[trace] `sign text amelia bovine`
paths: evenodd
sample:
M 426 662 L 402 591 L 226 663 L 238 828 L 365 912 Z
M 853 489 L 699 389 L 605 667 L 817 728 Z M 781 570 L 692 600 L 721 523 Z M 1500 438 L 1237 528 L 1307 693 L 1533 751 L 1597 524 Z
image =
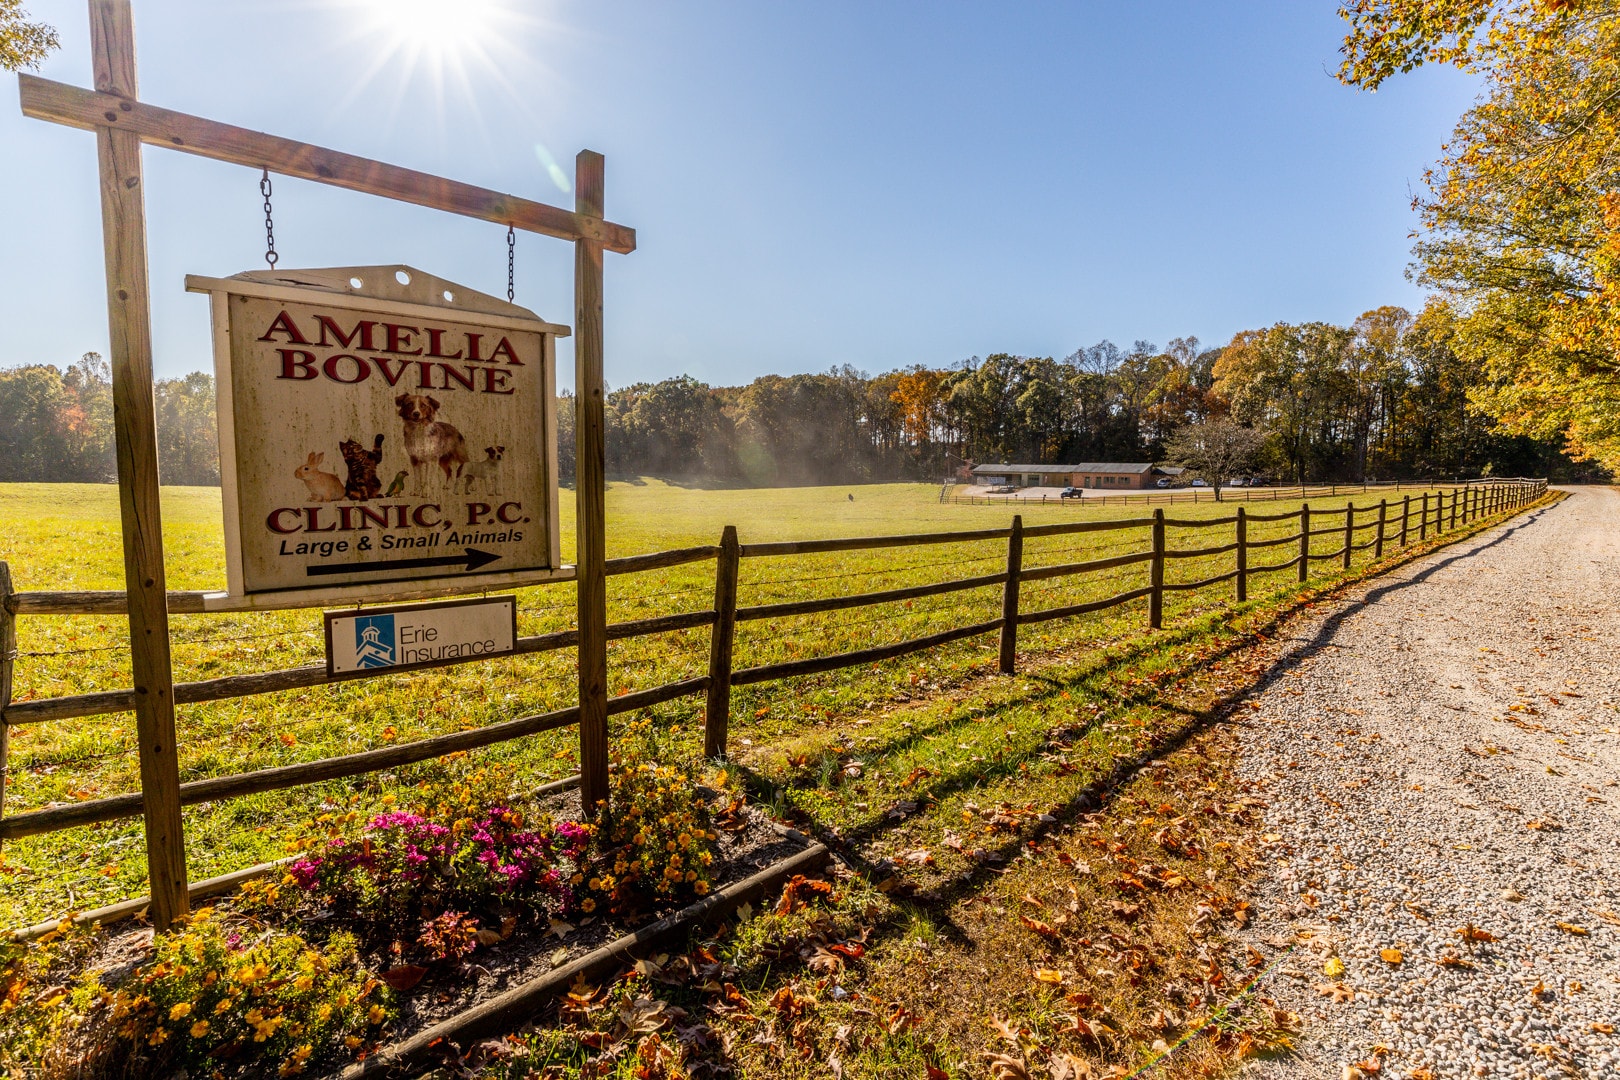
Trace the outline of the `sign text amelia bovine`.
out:
M 525 309 L 401 266 L 255 272 L 226 279 L 187 278 L 188 288 L 212 294 L 229 579 L 232 594 L 345 587 L 446 577 L 498 580 L 506 574 L 559 566 L 553 340 L 568 329 L 546 323 Z

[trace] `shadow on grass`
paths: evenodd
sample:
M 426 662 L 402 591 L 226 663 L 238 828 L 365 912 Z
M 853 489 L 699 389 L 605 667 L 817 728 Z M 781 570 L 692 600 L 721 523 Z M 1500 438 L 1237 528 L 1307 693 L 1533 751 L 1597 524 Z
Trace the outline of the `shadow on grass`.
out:
M 1160 669 L 1123 694 L 1115 694 L 1107 707 L 1085 722 L 1048 730 L 1040 747 L 1060 733 L 1077 742 L 1109 720 L 1146 706 L 1175 719 L 1168 725 L 1143 729 L 1151 744 L 1139 752 L 1116 758 L 1112 766 L 1071 792 L 1066 800 L 1046 811 L 1051 821 L 1037 821 L 1012 831 L 973 864 L 904 899 L 925 907 L 940 930 L 965 945 L 971 942 L 944 914 L 961 898 L 982 891 L 998 869 L 1037 838 L 1107 806 L 1116 791 L 1135 780 L 1148 764 L 1177 752 L 1198 734 L 1231 719 L 1241 702 L 1266 692 L 1303 659 L 1332 644 L 1346 620 L 1363 606 L 1430 580 L 1435 574 L 1496 547 L 1535 523 L 1557 503 L 1551 503 L 1510 522 L 1483 523 L 1408 549 L 1337 581 L 1329 582 L 1286 600 L 1261 623 L 1239 634 L 1220 648 Z M 862 753 L 881 757 L 914 747 L 925 734 L 938 733 L 975 716 L 989 720 L 1006 711 L 1058 700 L 1077 691 L 1093 701 L 1105 696 L 1111 681 L 1128 674 L 1145 659 L 1202 639 L 1247 609 L 1241 607 L 1206 615 L 1187 625 L 1134 640 L 1124 647 L 1098 653 L 1094 661 L 1059 677 L 1042 670 L 1025 676 L 1031 691 L 993 704 L 955 710 L 927 729 L 914 729 Z M 1290 620 L 1317 603 L 1338 599 L 1344 591 L 1453 546 L 1469 544 L 1407 577 L 1376 586 L 1358 602 L 1328 616 L 1314 634 L 1286 649 L 1250 682 L 1222 693 L 1207 709 L 1188 709 L 1163 700 L 1163 690 L 1276 636 Z M 870 858 L 864 849 L 904 823 L 880 811 L 874 819 L 842 833 L 800 810 L 801 825 L 829 847 L 846 866 L 875 883 L 892 874 L 892 864 Z M 1011 775 L 1035 754 L 1010 755 L 991 769 L 956 769 L 917 796 L 933 802 L 977 784 Z M 775 780 L 743 765 L 734 765 L 755 799 L 769 801 L 776 790 L 815 790 L 812 768 Z M 1250 611 L 1267 603 L 1262 599 L 1247 606 Z

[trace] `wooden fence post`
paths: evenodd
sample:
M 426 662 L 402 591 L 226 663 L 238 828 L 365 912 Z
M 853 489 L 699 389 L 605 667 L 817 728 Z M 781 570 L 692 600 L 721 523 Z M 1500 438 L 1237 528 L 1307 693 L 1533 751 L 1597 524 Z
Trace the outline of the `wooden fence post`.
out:
M 1300 512 L 1301 531 L 1299 558 L 1297 573 L 1297 580 L 1301 583 L 1306 582 L 1308 578 L 1311 535 L 1310 524 L 1310 512 L 1308 503 L 1303 503 Z
M 1425 491 L 1421 497 L 1421 504 L 1418 543 L 1426 541 L 1428 530 L 1429 500 L 1429 494 Z
M 151 903 L 148 915 L 160 933 L 190 907 L 180 802 L 172 673 L 159 489 L 141 141 L 137 133 L 104 126 L 97 129 L 115 436 L 140 774 Z M 90 0 L 90 34 L 96 91 L 130 101 L 138 100 L 133 17 L 129 0 Z
M 1452 493 L 1448 531 L 1454 531 L 1457 527 L 1459 490 L 1454 487 Z
M 14 666 L 17 653 L 17 642 L 9 565 L 0 560 L 0 715 L 11 702 Z M 9 776 L 9 725 L 0 718 L 0 818 L 4 815 L 5 786 Z
M 608 768 L 605 528 L 605 407 L 603 353 L 603 247 L 598 241 L 576 240 L 575 278 L 576 468 L 576 579 L 579 642 L 577 667 L 581 790 L 584 812 L 592 817 L 608 797 Z M 605 170 L 602 155 L 582 150 L 576 157 L 576 213 L 593 218 L 604 217 Z
M 1378 520 L 1375 543 L 1374 557 L 1375 561 L 1382 559 L 1384 546 L 1387 517 L 1387 500 L 1381 498 L 1378 510 Z
M 1008 580 L 1004 583 L 1000 637 L 999 670 L 1002 674 L 1011 675 L 1016 672 L 1016 650 L 1019 601 L 1019 577 L 1021 569 L 1023 541 L 1023 531 L 1021 515 L 1014 515 L 1008 543 L 1006 571 Z
M 1354 507 L 1353 502 L 1347 503 L 1344 542 L 1344 550 L 1342 556 L 1342 569 L 1347 570 L 1351 569 L 1352 555 Z
M 1150 565 L 1150 628 L 1159 630 L 1162 626 L 1163 592 L 1165 560 L 1165 532 L 1164 513 L 1162 507 L 1154 511 L 1152 527 L 1152 557 Z
M 1401 520 L 1401 528 L 1399 546 L 1403 548 L 1407 545 L 1408 539 L 1410 504 L 1411 499 L 1410 495 L 1403 495 L 1403 506 Z
M 733 647 L 735 634 L 740 551 L 736 526 L 726 525 L 723 531 L 716 563 L 714 602 L 715 621 L 711 633 L 711 650 L 705 719 L 705 756 L 709 758 L 727 757 Z
M 1236 533 L 1236 598 L 1239 603 L 1247 600 L 1247 569 L 1248 561 L 1246 508 L 1240 506 L 1237 510 Z

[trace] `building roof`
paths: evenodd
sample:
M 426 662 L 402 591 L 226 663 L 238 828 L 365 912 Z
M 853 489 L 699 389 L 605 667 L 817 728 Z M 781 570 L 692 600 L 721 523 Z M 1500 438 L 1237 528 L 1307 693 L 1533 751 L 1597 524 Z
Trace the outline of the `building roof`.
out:
M 1019 464 L 986 464 L 974 466 L 973 475 L 1032 474 L 1105 473 L 1132 474 L 1140 475 L 1149 473 L 1154 467 L 1147 463 L 1079 463 L 1051 465 Z

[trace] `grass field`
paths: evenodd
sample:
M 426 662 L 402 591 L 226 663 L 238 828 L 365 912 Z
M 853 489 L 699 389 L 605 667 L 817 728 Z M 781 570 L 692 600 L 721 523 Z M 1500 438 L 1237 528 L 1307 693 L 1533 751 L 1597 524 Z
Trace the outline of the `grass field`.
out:
M 995 641 L 986 637 L 886 664 L 735 691 L 731 734 L 738 756 L 778 798 L 841 833 L 876 833 L 892 798 L 997 798 L 1025 783 L 1050 724 L 1022 681 L 992 680 L 974 694 L 973 710 L 1007 712 L 990 726 L 963 716 L 961 691 L 993 662 Z M 326 757 L 480 725 L 573 704 L 572 651 L 561 651 L 179 709 L 183 781 Z M 717 542 L 723 524 L 737 525 L 743 542 L 1005 527 L 1009 508 L 940 505 L 935 485 L 695 491 L 648 480 L 610 486 L 608 556 Z M 115 489 L 88 485 L 0 485 L 0 552 L 19 590 L 119 588 L 122 562 Z M 15 925 L 144 893 L 144 861 L 138 819 L 15 841 L 6 845 L 0 880 L 0 923 Z M 16 727 L 5 797 L 6 813 L 135 790 L 137 774 L 131 713 Z M 839 595 L 997 572 L 1005 562 L 1005 542 L 986 542 L 744 560 L 739 603 Z M 998 616 L 999 587 L 876 607 L 738 626 L 737 667 L 877 645 Z M 322 663 L 319 611 L 173 616 L 175 678 L 180 681 Z M 190 873 L 196 879 L 278 857 L 284 828 L 339 792 L 380 796 L 387 785 L 410 778 L 407 771 L 187 808 Z M 121 617 L 20 617 L 14 697 L 19 701 L 128 686 L 130 678 Z M 218 490 L 181 488 L 163 491 L 169 584 L 175 590 L 224 587 Z M 709 632 L 701 628 L 611 644 L 610 689 L 633 691 L 705 672 Z M 712 563 L 609 579 L 610 621 L 711 607 Z M 1145 600 L 1097 615 L 1030 626 L 1021 633 L 1020 650 L 1036 655 L 1079 647 L 1113 653 L 1146 639 Z M 1147 582 L 1145 564 L 1101 574 L 1024 584 L 1022 608 L 1028 610 L 1098 599 Z M 1147 529 L 1027 541 L 1023 565 L 1034 567 L 1147 549 Z M 568 729 L 489 749 L 537 782 L 575 772 L 575 737 Z M 1166 625 L 1185 632 L 1153 639 L 1159 652 L 1189 633 L 1206 634 L 1233 609 L 1230 585 L 1166 596 Z M 519 633 L 539 633 L 572 625 L 574 596 L 570 583 L 519 591 Z M 693 699 L 658 708 L 657 717 L 696 753 L 701 747 L 701 703 Z M 1026 524 L 1144 515 L 1143 508 L 1019 507 Z M 1246 610 L 1260 610 L 1297 590 L 1292 571 L 1254 578 Z M 883 758 L 858 796 L 832 779 L 854 754 Z M 1169 581 L 1195 580 L 1231 567 L 1229 555 L 1170 562 Z M 1229 526 L 1216 532 L 1170 529 L 1169 547 L 1202 547 L 1231 539 Z M 1207 504 L 1172 508 L 1176 519 L 1226 516 L 1229 507 Z M 1286 534 L 1292 522 L 1251 525 L 1250 541 Z M 1251 564 L 1282 562 L 1293 553 L 1287 545 L 1254 552 Z M 867 719 L 858 737 L 840 735 L 835 720 L 859 714 Z M 563 492 L 564 555 L 571 559 L 572 502 Z M 1321 536 L 1314 550 L 1333 550 L 1342 537 Z M 1251 508 L 1269 514 L 1298 506 L 1279 502 Z M 1314 572 L 1325 579 L 1338 569 L 1325 561 Z

